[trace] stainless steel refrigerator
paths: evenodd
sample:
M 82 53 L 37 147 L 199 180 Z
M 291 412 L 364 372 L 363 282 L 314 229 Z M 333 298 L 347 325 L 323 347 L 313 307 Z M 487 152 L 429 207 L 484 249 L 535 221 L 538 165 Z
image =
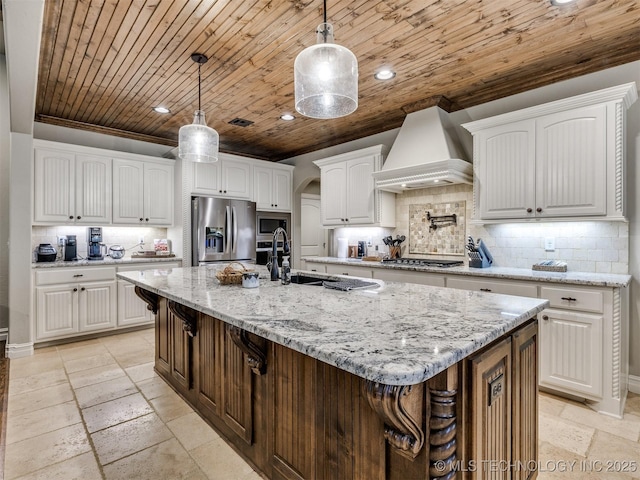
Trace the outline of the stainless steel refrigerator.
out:
M 256 202 L 205 197 L 192 197 L 192 265 L 196 266 L 209 262 L 234 261 L 255 261 L 256 249 Z

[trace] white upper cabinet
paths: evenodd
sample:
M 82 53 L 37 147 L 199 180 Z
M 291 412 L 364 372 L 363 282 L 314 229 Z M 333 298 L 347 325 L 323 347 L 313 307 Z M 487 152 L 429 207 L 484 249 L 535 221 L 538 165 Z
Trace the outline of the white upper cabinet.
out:
M 256 203 L 256 209 L 263 211 L 274 211 L 291 212 L 292 206 L 292 173 L 293 167 L 289 166 L 285 166 L 255 165 L 253 171 L 253 186 L 254 194 L 253 198 Z
M 559 218 L 586 216 L 614 219 L 624 219 L 624 129 L 625 111 L 637 98 L 636 84 L 627 84 L 462 125 L 474 135 L 474 217 L 480 220 Z
M 225 156 L 221 153 L 218 161 L 213 163 L 192 163 L 193 173 L 193 186 L 192 193 L 198 193 L 240 199 L 250 199 L 252 191 L 251 172 L 251 162 L 235 156 Z
M 113 162 L 113 224 L 154 225 L 169 225 L 173 224 L 174 167 L 170 164 L 115 158 Z
M 321 209 L 323 225 L 328 226 L 372 226 L 395 227 L 395 194 L 377 190 L 372 174 L 382 167 L 383 157 L 387 150 L 384 146 L 381 145 L 320 160 L 314 162 L 321 169 Z
M 94 155 L 80 154 L 69 151 L 37 146 L 35 150 L 34 179 L 34 223 L 81 224 L 109 224 L 111 220 L 111 203 L 112 187 L 111 158 Z

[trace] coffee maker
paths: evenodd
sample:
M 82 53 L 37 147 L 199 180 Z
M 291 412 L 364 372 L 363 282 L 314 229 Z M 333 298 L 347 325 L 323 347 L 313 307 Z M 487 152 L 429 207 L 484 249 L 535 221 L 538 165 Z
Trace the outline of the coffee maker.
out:
M 77 243 L 75 235 L 66 235 L 66 241 L 64 247 L 64 261 L 73 261 L 77 259 Z
M 88 260 L 103 260 L 104 257 L 103 252 L 102 235 L 102 231 L 101 227 L 89 227 L 87 235 L 88 243 L 88 249 L 87 247 L 88 257 L 87 255 Z

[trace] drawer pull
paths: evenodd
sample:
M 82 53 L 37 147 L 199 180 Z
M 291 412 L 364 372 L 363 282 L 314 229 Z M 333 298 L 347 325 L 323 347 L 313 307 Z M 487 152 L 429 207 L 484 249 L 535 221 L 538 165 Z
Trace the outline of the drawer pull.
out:
M 493 290 L 486 288 L 480 288 L 480 291 L 485 292 L 490 292 Z
M 569 302 L 575 301 L 578 299 L 571 297 L 561 297 L 562 300 L 571 301 Z
M 73 277 L 75 278 L 79 277 L 83 277 L 83 274 L 74 274 Z
M 543 315 L 542 318 L 543 320 L 548 321 L 549 319 L 548 315 Z

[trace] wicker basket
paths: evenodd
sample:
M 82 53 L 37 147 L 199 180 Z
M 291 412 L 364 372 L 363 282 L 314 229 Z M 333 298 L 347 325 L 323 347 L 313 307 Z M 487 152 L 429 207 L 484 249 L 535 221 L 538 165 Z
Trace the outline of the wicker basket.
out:
M 223 269 L 216 273 L 216 277 L 221 285 L 239 285 L 242 283 L 243 273 L 248 272 L 253 270 L 248 269 L 242 264 L 238 262 L 232 262 Z

